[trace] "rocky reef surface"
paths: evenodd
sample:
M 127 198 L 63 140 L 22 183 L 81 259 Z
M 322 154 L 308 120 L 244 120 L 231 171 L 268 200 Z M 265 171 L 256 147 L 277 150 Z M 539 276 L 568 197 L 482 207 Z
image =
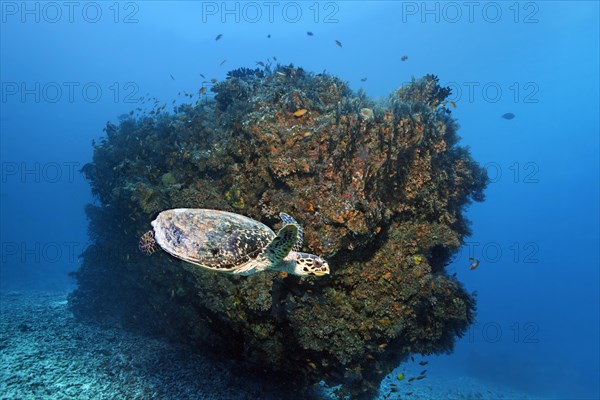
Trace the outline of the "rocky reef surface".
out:
M 87 400 L 91 399 L 106 400 L 137 399 L 160 400 L 202 399 L 211 400 L 274 400 L 298 398 L 285 382 L 275 381 L 268 376 L 252 374 L 242 369 L 232 361 L 222 360 L 189 351 L 189 346 L 127 332 L 120 328 L 79 322 L 67 308 L 67 292 L 23 292 L 0 292 L 0 398 L 7 400 L 39 399 L 48 400 Z M 328 392 L 317 384 L 310 395 L 314 399 L 328 397 Z
M 233 360 L 226 360 L 190 351 L 189 346 L 126 331 L 118 327 L 79 322 L 67 308 L 67 292 L 12 291 L 0 293 L 0 391 L 2 399 L 87 400 L 91 399 L 106 400 L 129 399 L 168 400 L 194 399 L 211 400 L 271 400 L 292 399 L 296 400 L 339 399 L 342 387 L 325 387 L 322 382 L 301 394 L 287 382 L 265 373 L 249 371 Z M 377 400 L 426 399 L 470 400 L 479 399 L 505 399 L 536 400 L 541 399 L 504 386 L 496 385 L 469 377 L 449 376 L 431 364 L 426 367 L 430 370 L 428 379 L 399 382 L 396 376 L 400 369 L 408 376 L 415 376 L 424 368 L 417 363 L 408 363 L 382 380 Z
M 385 102 L 377 103 L 332 75 L 310 73 L 294 66 L 279 66 L 273 69 L 241 69 L 230 72 L 227 79 L 213 85 L 214 99 L 181 105 L 168 114 L 161 106 L 144 116 L 123 118 L 118 125 L 107 123 L 105 136 L 94 147 L 93 161 L 82 168 L 99 203 L 87 207 L 92 245 L 84 251 L 82 267 L 75 274 L 79 287 L 69 298 L 70 307 L 79 319 L 120 325 L 137 332 L 162 335 L 236 361 L 248 368 L 278 375 L 299 389 L 323 380 L 330 385 L 342 384 L 342 392 L 354 398 L 372 398 L 382 378 L 412 353 L 432 354 L 452 351 L 455 338 L 464 334 L 474 318 L 475 300 L 444 268 L 470 232 L 464 209 L 472 200 L 481 201 L 488 179 L 484 170 L 473 160 L 467 148 L 458 145 L 457 127 L 446 100 L 451 90 L 440 86 L 436 77 L 430 74 L 392 92 Z M 295 217 L 304 227 L 306 251 L 326 257 L 333 271 L 327 277 L 299 277 L 273 271 L 242 277 L 204 270 L 161 253 L 148 257 L 137 251 L 138 238 L 151 227 L 149 223 L 161 210 L 180 207 L 211 208 L 239 213 L 279 228 L 278 212 L 283 211 Z

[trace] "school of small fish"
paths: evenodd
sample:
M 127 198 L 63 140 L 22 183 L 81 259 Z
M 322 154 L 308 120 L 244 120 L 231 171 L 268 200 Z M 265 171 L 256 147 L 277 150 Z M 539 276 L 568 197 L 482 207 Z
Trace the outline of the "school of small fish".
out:
M 407 379 L 406 374 L 400 371 L 396 376 L 396 381 L 400 382 L 407 381 L 407 383 L 410 383 L 424 379 L 427 377 L 427 368 L 418 374 Z M 383 396 L 384 399 L 388 399 L 392 393 L 396 393 L 400 391 L 397 383 L 391 382 L 389 385 L 389 393 Z M 418 365 L 422 366 L 426 366 L 429 362 L 425 360 L 418 361 Z M 406 396 L 410 396 L 414 393 L 412 392 L 404 392 Z M 415 360 L 414 356 L 409 357 L 414 364 Z M 390 376 L 387 377 L 390 379 Z
M 268 61 L 267 65 L 264 61 L 256 61 L 256 65 L 257 65 L 263 68 L 268 68 L 270 64 L 270 60 L 266 60 Z M 501 117 L 507 119 L 511 119 L 515 116 L 510 113 L 505 114 Z M 214 40 L 219 41 L 223 38 L 224 34 L 220 33 L 216 35 Z M 342 42 L 338 39 L 335 39 L 334 42 L 338 47 L 342 48 L 343 46 Z M 306 35 L 310 37 L 314 37 L 314 33 L 311 31 L 306 31 Z M 401 61 L 406 61 L 408 58 L 407 54 L 400 57 Z M 219 66 L 223 66 L 227 60 L 223 59 L 219 64 Z M 360 79 L 361 82 L 367 82 L 367 76 Z M 448 102 L 454 107 L 456 107 L 455 102 Z M 273 61 L 277 62 L 277 58 L 273 55 Z M 267 33 L 267 38 L 270 39 L 272 35 Z M 174 75 L 170 74 L 171 79 L 175 80 Z M 199 75 L 205 80 L 206 80 L 205 76 L 202 74 Z M 212 79 L 211 82 L 216 84 L 216 79 Z M 297 115 L 294 112 L 294 116 L 298 117 L 305 114 Z M 205 90 L 199 94 L 205 94 L 206 88 Z

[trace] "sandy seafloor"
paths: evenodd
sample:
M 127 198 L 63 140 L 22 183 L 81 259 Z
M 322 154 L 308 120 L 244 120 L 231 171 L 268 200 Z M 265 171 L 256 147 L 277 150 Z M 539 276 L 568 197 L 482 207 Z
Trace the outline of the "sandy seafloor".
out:
M 212 360 L 184 346 L 159 339 L 136 335 L 120 329 L 106 328 L 78 322 L 67 307 L 67 292 L 13 292 L 0 293 L 0 399 L 7 399 L 199 399 L 253 399 L 301 399 L 286 390 L 285 382 L 278 383 L 245 374 L 229 362 Z M 387 400 L 404 399 L 534 399 L 534 397 L 505 388 L 492 386 L 467 377 L 447 379 L 432 375 L 415 382 L 398 381 L 394 374 L 383 380 L 378 398 Z M 333 399 L 335 390 L 315 385 L 315 399 Z

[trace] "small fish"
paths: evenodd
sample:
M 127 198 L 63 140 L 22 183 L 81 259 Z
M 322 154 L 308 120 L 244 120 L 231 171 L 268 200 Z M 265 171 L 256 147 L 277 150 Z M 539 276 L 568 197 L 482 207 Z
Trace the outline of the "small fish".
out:
M 199 90 L 199 94 L 205 94 L 206 92 L 206 87 L 201 87 Z
M 222 34 L 218 34 L 215 39 L 215 41 L 216 41 L 220 40 L 223 36 Z
M 417 378 L 414 377 L 412 377 L 408 379 L 408 382 L 411 382 L 415 380 Z
M 172 80 L 176 80 L 175 79 L 172 74 L 169 74 Z
M 387 343 L 383 343 L 379 345 L 378 346 L 379 349 L 383 349 L 387 347 Z
M 260 61 L 257 61 L 256 64 L 264 68 L 265 66 L 264 62 Z
M 470 265 L 470 270 L 474 270 L 475 269 L 479 266 L 480 261 L 479 259 L 475 259 L 471 258 L 469 259 L 473 261 Z
M 415 361 L 414 356 L 411 356 L 411 361 L 414 362 Z
M 404 55 L 402 57 L 401 55 L 401 59 L 400 57 L 401 61 L 405 62 L 404 61 L 408 60 L 408 56 Z
M 359 80 L 362 82 L 366 82 L 367 81 L 367 77 L 365 77 Z
M 412 392 L 406 392 L 405 394 L 409 396 L 410 396 L 414 393 Z
M 206 78 L 202 73 L 198 74 L 204 79 L 206 79 Z
M 309 31 L 306 32 L 308 36 L 314 36 L 313 32 Z
M 398 373 L 397 378 L 399 381 L 403 381 L 405 379 L 405 375 L 402 373 Z
M 303 116 L 304 115 L 309 111 L 305 109 L 299 109 L 293 113 L 294 117 L 298 118 Z
M 416 376 L 416 380 L 421 380 L 427 377 L 425 376 L 427 375 L 421 375 L 417 377 Z
M 515 114 L 511 113 L 506 113 L 502 115 L 501 118 L 509 120 L 513 120 L 511 119 L 515 118 Z
M 424 370 L 419 374 L 421 375 L 425 375 L 427 371 L 428 370 Z
M 268 38 L 270 39 L 271 38 L 271 34 L 268 34 L 267 37 Z
M 277 58 L 274 56 L 273 55 L 273 59 L 276 63 L 277 62 Z
M 213 78 L 209 81 L 213 84 L 217 83 L 217 79 L 215 78 Z
M 313 369 L 317 369 L 317 367 L 315 363 L 311 362 L 309 362 L 308 365 Z
M 335 40 L 336 45 L 340 47 L 341 48 L 342 48 L 342 44 L 341 41 L 337 40 Z
M 449 104 L 454 108 L 456 108 L 456 103 L 453 101 L 449 101 Z
M 390 390 L 390 392 L 394 392 L 392 393 L 398 392 L 398 388 L 394 387 L 391 387 Z
M 428 364 L 428 361 L 421 361 L 420 360 L 419 365 L 424 366 Z
M 225 59 L 218 65 L 222 66 L 227 60 Z

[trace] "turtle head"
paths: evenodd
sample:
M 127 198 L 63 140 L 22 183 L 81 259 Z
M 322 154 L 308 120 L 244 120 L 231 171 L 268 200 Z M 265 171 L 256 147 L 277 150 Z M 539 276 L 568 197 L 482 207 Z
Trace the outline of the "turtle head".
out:
M 328 264 L 325 260 L 320 257 L 311 254 L 299 252 L 293 252 L 295 264 L 292 272 L 294 275 L 305 276 L 311 275 L 318 276 L 322 276 L 330 273 L 330 269 Z

